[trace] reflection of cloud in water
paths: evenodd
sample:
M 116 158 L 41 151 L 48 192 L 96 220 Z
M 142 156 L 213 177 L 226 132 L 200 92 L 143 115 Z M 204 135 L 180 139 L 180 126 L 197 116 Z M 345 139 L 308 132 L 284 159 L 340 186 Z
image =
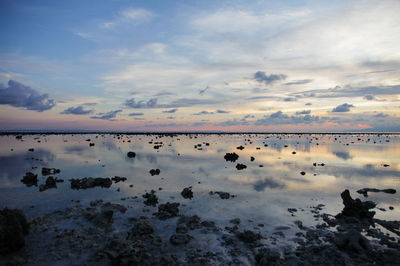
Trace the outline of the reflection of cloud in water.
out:
M 286 177 L 283 179 L 290 181 L 301 183 L 310 183 L 310 181 L 305 179 L 299 178 L 290 177 Z
M 400 177 L 400 171 L 388 169 L 377 169 L 374 165 L 370 164 L 365 164 L 362 168 L 348 167 L 326 167 L 326 173 L 334 176 L 338 178 L 341 177 L 347 178 L 356 177 L 369 177 L 373 178 L 392 177 Z
M 257 182 L 253 184 L 253 189 L 259 192 L 266 190 L 264 189 L 266 188 L 277 189 L 281 189 L 285 187 L 286 185 L 270 178 L 265 178 L 265 179 L 257 181 Z
M 88 146 L 77 145 L 73 145 L 75 146 L 68 146 L 64 148 L 64 152 L 68 154 L 76 154 L 81 156 L 90 149 L 89 148 Z
M 199 167 L 198 171 L 200 172 L 198 173 L 202 173 L 207 177 L 209 177 L 209 173 L 206 171 L 201 167 Z
M 337 157 L 342 159 L 347 160 L 353 158 L 348 152 L 344 151 L 333 151 L 332 153 Z
M 40 167 L 47 166 L 47 162 L 54 161 L 56 156 L 51 152 L 43 149 L 39 149 L 32 153 L 20 153 L 12 154 L 9 156 L 0 156 L 0 163 L 1 167 L 0 176 L 1 181 L 0 186 L 7 184 L 20 184 L 20 180 L 27 171 L 33 171 L 32 168 L 34 166 Z
M 135 160 L 142 161 L 146 161 L 150 163 L 151 164 L 156 164 L 158 163 L 157 158 L 157 156 L 153 154 L 149 153 L 140 153 L 135 155 L 137 156 L 134 158 L 129 158 L 127 157 L 129 162 L 134 162 Z

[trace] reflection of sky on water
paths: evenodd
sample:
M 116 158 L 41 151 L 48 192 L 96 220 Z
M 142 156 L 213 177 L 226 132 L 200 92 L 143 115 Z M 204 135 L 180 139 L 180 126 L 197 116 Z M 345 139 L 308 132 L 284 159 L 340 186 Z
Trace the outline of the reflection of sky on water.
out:
M 199 135 L 196 139 L 191 135 L 180 135 L 174 138 L 139 135 L 118 136 L 108 135 L 75 135 L 23 136 L 23 143 L 12 136 L 0 136 L 0 207 L 6 206 L 26 208 L 30 205 L 45 206 L 49 209 L 67 205 L 73 199 L 79 199 L 84 202 L 100 198 L 117 201 L 122 197 L 138 196 L 141 202 L 141 194 L 152 189 L 156 189 L 161 202 L 178 201 L 186 204 L 189 210 L 196 210 L 215 218 L 222 212 L 232 216 L 237 215 L 252 216 L 278 223 L 287 219 L 287 208 L 311 206 L 317 204 L 310 199 L 317 199 L 326 205 L 327 211 L 333 214 L 339 211 L 342 206 L 339 194 L 348 187 L 354 197 L 362 197 L 354 191 L 364 187 L 389 188 L 400 189 L 398 181 L 400 174 L 400 138 L 396 135 L 389 136 L 389 143 L 386 136 L 368 135 L 274 135 Z M 37 188 L 27 188 L 19 181 L 26 172 L 31 171 L 39 175 L 39 186 L 46 180 L 41 174 L 42 166 L 60 168 L 61 172 L 57 177 L 66 180 L 56 188 L 40 193 Z M 125 176 L 129 180 L 115 184 L 109 189 L 98 188 L 82 191 L 72 191 L 68 180 L 72 178 L 95 177 Z M 371 192 L 370 199 L 379 201 L 378 206 L 388 209 L 389 205 L 395 206 L 395 211 L 378 212 L 381 218 L 400 217 L 399 194 L 391 195 Z M 238 195 L 235 199 L 225 201 L 217 200 L 209 195 L 208 191 L 226 191 Z M 196 197 L 191 201 L 184 200 L 179 193 L 186 186 L 192 186 Z M 236 152 L 240 158 L 234 163 L 224 161 L 225 152 Z M 149 169 L 158 168 L 162 171 L 159 176 L 150 176 Z M 234 168 L 238 162 L 247 165 L 246 169 L 239 171 Z M 128 151 L 136 152 L 136 158 L 126 157 Z M 154 142 L 163 142 L 163 146 L 154 150 Z M 195 144 L 202 144 L 202 150 L 194 149 Z M 90 148 L 87 139 L 96 144 Z M 245 146 L 242 151 L 235 148 L 241 145 Z M 28 148 L 34 148 L 35 152 L 29 152 Z M 323 162 L 324 166 L 312 166 Z M 254 161 L 249 160 L 251 156 L 255 157 Z M 39 136 L 40 144 L 35 138 Z M 205 147 L 204 142 L 211 144 Z M 389 168 L 382 165 L 389 164 Z M 303 170 L 306 174 L 300 175 Z

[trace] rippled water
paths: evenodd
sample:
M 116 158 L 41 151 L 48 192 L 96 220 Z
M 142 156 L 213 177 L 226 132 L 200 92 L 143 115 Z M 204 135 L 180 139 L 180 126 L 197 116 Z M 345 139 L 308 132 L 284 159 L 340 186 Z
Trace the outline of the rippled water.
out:
M 285 134 L 185 135 L 90 135 L 61 135 L 23 135 L 22 140 L 16 139 L 15 135 L 0 135 L 0 207 L 21 208 L 31 215 L 69 206 L 72 200 L 80 200 L 83 204 L 97 198 L 120 203 L 122 198 L 137 196 L 132 208 L 139 212 L 153 213 L 151 206 L 144 209 L 142 194 L 152 189 L 156 190 L 160 202 L 173 201 L 182 202 L 184 211 L 189 214 L 199 214 L 204 218 L 222 222 L 238 217 L 248 223 L 264 224 L 266 229 L 288 223 L 293 220 L 287 208 L 299 208 L 298 216 L 308 223 L 313 223 L 313 218 L 308 208 L 320 204 L 325 204 L 325 213 L 337 214 L 343 207 L 339 194 L 345 189 L 349 189 L 353 197 L 365 198 L 355 192 L 361 188 L 368 187 L 381 189 L 393 188 L 399 191 L 400 165 L 400 135 L 359 135 Z M 391 220 L 400 220 L 400 194 L 370 193 L 368 199 L 378 202 L 378 207 L 386 210 L 377 210 L 376 217 Z M 20 181 L 26 172 L 30 171 L 39 175 L 39 185 L 44 183 L 46 178 L 41 175 L 41 167 L 52 167 L 61 169 L 61 173 L 55 176 L 65 181 L 57 184 L 57 188 L 39 192 L 38 186 L 27 187 Z M 88 177 L 111 177 L 116 176 L 128 177 L 126 182 L 113 183 L 110 188 L 95 188 L 84 190 L 71 190 L 69 179 Z M 237 196 L 223 201 L 216 195 L 210 195 L 209 191 L 225 191 Z M 187 186 L 193 186 L 194 196 L 192 200 L 182 198 L 180 192 Z M 228 152 L 236 152 L 240 158 L 235 163 L 225 161 L 224 156 Z M 150 176 L 149 169 L 160 168 L 160 175 Z M 245 164 L 247 168 L 239 171 L 235 167 L 237 163 Z M 136 153 L 136 158 L 127 158 L 128 150 Z M 154 149 L 155 141 L 164 143 L 159 149 Z M 235 148 L 241 145 L 245 148 L 241 150 Z M 388 206 L 393 206 L 395 210 L 389 210 Z M 91 141 L 96 146 L 88 146 Z M 256 160 L 250 161 L 252 155 Z

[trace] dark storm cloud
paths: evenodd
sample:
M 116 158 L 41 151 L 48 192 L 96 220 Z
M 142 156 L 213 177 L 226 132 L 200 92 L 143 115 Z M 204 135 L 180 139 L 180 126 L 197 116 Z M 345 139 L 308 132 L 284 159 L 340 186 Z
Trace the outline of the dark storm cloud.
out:
M 99 113 L 98 116 L 93 116 L 90 118 L 95 119 L 99 119 L 104 120 L 115 121 L 115 119 L 114 119 L 119 112 L 122 112 L 122 110 L 114 110 L 116 111 L 112 111 L 105 113 Z
M 274 83 L 278 81 L 286 79 L 287 76 L 283 74 L 272 74 L 268 75 L 264 72 L 260 71 L 258 71 L 254 74 L 253 79 L 261 83 L 265 83 L 267 85 Z
M 370 99 L 377 95 L 396 95 L 400 94 L 400 85 L 384 86 L 377 86 L 357 87 L 353 87 L 349 85 L 343 86 L 345 87 L 338 86 L 329 89 L 311 90 L 295 93 L 291 95 L 304 98 L 314 97 L 312 98 L 331 98 L 352 97 L 363 97 L 367 95 Z
M 75 107 L 71 107 L 66 109 L 59 114 L 67 114 L 80 115 L 84 115 L 89 114 L 93 112 L 93 110 L 85 110 L 83 106 L 79 106 Z
M 145 114 L 143 113 L 131 113 L 127 115 L 131 116 L 142 116 Z
M 52 99 L 49 99 L 48 94 L 41 94 L 35 90 L 18 82 L 13 80 L 9 80 L 7 87 L 0 83 L 0 104 L 9 105 L 16 107 L 21 107 L 30 110 L 41 112 L 48 110 L 55 106 L 56 102 Z
M 290 116 L 283 113 L 282 111 L 278 111 L 269 115 L 270 116 L 266 115 L 262 119 L 258 119 L 254 124 L 258 126 L 276 125 L 281 124 L 308 124 L 316 122 L 323 122 L 324 118 L 320 118 L 319 116 L 313 116 L 308 114 L 304 115 L 294 115 Z
M 344 104 L 338 106 L 332 109 L 332 112 L 348 112 L 351 110 L 349 109 L 354 107 L 354 105 L 350 104 L 344 103 Z
M 297 80 L 285 83 L 283 84 L 286 85 L 298 85 L 311 83 L 314 80 L 312 79 L 304 79 L 302 80 Z
M 172 109 L 163 111 L 163 113 L 174 113 L 179 109 L 176 108 L 174 109 Z

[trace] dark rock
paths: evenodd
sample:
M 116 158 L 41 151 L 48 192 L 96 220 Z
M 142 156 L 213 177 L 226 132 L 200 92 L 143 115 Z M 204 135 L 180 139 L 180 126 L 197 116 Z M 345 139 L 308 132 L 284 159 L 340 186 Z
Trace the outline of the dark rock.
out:
M 179 233 L 172 235 L 170 238 L 170 242 L 174 245 L 183 245 L 187 244 L 191 240 L 191 236 L 187 234 L 184 234 Z
M 186 199 L 192 199 L 193 197 L 192 187 L 186 187 L 188 188 L 184 188 L 181 193 L 182 197 Z
M 229 199 L 231 197 L 230 193 L 226 192 L 218 191 L 214 193 L 217 194 L 218 194 L 221 199 Z
M 22 177 L 21 182 L 25 184 L 25 185 L 29 187 L 33 185 L 36 186 L 37 186 L 37 184 L 38 180 L 37 175 L 36 175 L 31 172 L 27 172 L 23 178 Z
M 46 179 L 46 183 L 39 186 L 39 191 L 41 192 L 46 190 L 50 188 L 57 188 L 56 182 L 59 181 L 59 182 L 62 180 L 55 180 L 53 176 L 50 176 Z
M 89 143 L 89 145 L 90 147 L 95 146 L 95 143 Z
M 157 175 L 161 174 L 160 173 L 160 169 L 151 169 L 149 172 L 152 176 Z
M 116 183 L 123 181 L 121 182 L 123 182 L 127 180 L 127 178 L 126 177 L 122 177 L 116 176 L 110 179 L 115 182 Z
M 136 157 L 136 153 L 131 151 L 127 153 L 127 157 L 132 158 Z
M 10 209 L 4 208 L 0 213 L 0 255 L 6 255 L 19 250 L 25 245 L 25 237 L 29 232 L 29 225 L 27 221 L 26 217 L 22 210 L 14 209 Z
M 371 249 L 368 239 L 361 235 L 359 231 L 352 229 L 342 234 L 337 234 L 334 240 L 334 242 L 339 248 L 344 250 L 348 252 L 355 252 L 360 253 L 364 251 L 367 251 Z
M 152 206 L 155 207 L 157 205 L 158 201 L 158 199 L 156 195 L 155 194 L 156 191 L 152 190 L 150 191 L 152 192 L 144 194 L 143 197 L 143 198 L 147 199 L 144 202 L 144 204 L 148 206 Z
M 163 220 L 164 220 L 178 216 L 179 212 L 179 205 L 181 204 L 174 202 L 176 203 L 172 203 L 168 202 L 164 204 L 160 204 L 158 207 L 158 212 L 154 214 L 158 219 Z
M 371 209 L 375 207 L 376 205 L 374 202 L 370 201 L 363 202 L 359 199 L 358 198 L 354 200 L 350 195 L 350 191 L 346 189 L 345 191 L 341 193 L 341 198 L 342 196 L 343 203 L 345 206 L 341 213 L 337 215 L 336 214 L 336 218 L 340 218 L 344 216 L 350 217 L 355 217 L 359 219 L 367 218 L 368 219 L 372 219 L 376 212 L 372 211 L 368 211 Z
M 307 174 L 303 171 L 299 173 L 302 175 L 304 175 Z
M 131 231 L 133 236 L 140 236 L 153 234 L 154 230 L 154 229 L 151 223 L 145 219 L 139 219 L 139 220 L 134 226 Z
M 241 145 L 237 147 L 237 149 L 242 150 L 245 148 Z
M 42 170 L 42 174 L 43 176 L 50 175 L 54 175 L 60 173 L 60 169 L 52 168 L 47 168 L 43 167 Z
M 252 155 L 250 158 L 250 162 L 251 160 L 253 162 L 255 159 Z
M 237 171 L 238 170 L 241 170 L 247 168 L 247 166 L 243 164 L 238 163 L 236 166 Z
M 368 192 L 382 192 L 390 194 L 395 194 L 396 192 L 396 190 L 394 189 L 384 189 L 380 190 L 382 189 L 370 188 L 364 188 L 359 190 L 358 189 L 357 193 L 362 194 L 366 197 L 368 197 Z
M 188 229 L 192 230 L 196 229 L 201 228 L 201 219 L 199 216 L 195 215 L 191 216 L 182 216 L 178 219 L 177 224 L 179 225 L 183 225 Z
M 112 182 L 110 178 L 96 178 L 88 177 L 90 178 L 75 179 L 71 179 L 70 181 L 72 190 L 73 189 L 85 189 L 97 187 L 109 188 L 112 184 Z
M 245 231 L 237 233 L 236 235 L 238 238 L 244 242 L 249 244 L 253 244 L 260 240 L 261 240 L 262 237 L 261 234 L 253 232 L 254 231 L 249 230 L 245 230 Z
M 240 157 L 235 153 L 226 153 L 224 157 L 225 160 L 228 161 L 234 162 Z
M 297 209 L 295 208 L 288 208 L 288 212 L 292 213 L 297 212 Z
M 29 149 L 28 150 L 28 151 L 33 152 L 35 151 L 33 150 L 35 149 L 31 148 Z
M 239 225 L 241 221 L 240 218 L 233 218 L 235 219 L 231 219 L 229 222 L 236 225 Z

